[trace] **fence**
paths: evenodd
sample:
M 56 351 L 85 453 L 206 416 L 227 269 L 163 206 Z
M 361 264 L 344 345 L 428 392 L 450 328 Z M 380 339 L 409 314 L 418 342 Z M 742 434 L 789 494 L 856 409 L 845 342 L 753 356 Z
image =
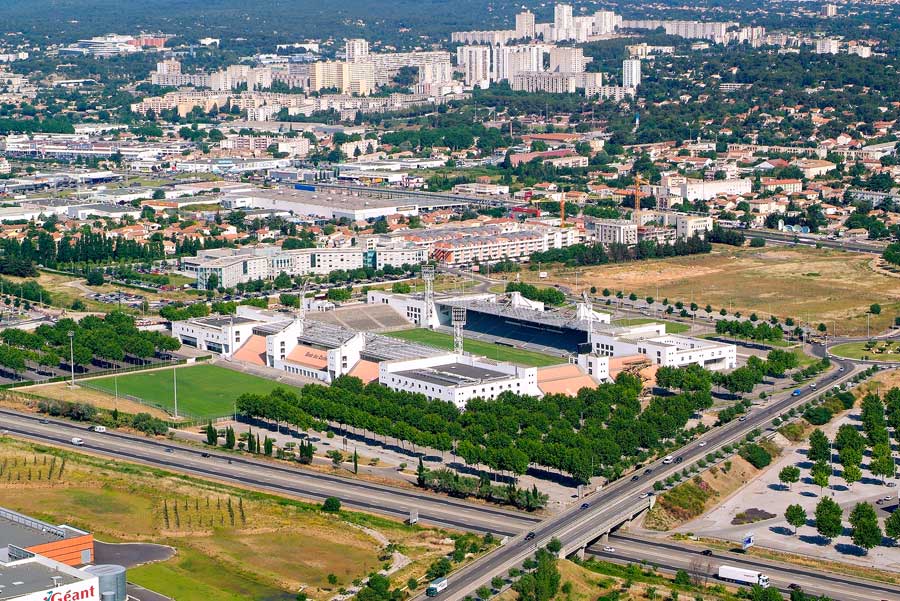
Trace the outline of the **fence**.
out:
M 78 373 L 73 376 L 76 381 L 87 379 L 154 369 L 209 361 L 212 357 L 210 354 L 198 357 L 193 357 L 181 359 L 174 359 L 166 360 L 140 365 L 89 372 Z M 24 380 L 7 384 L 0 385 L 0 390 L 7 389 L 12 389 L 36 385 L 70 381 L 72 380 L 72 375 L 62 375 L 38 380 Z

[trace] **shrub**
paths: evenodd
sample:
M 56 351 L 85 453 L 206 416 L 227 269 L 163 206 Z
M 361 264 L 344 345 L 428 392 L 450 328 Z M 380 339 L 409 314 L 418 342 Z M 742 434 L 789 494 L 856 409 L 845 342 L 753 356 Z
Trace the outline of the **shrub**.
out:
M 340 511 L 341 507 L 341 501 L 336 497 L 328 497 L 324 502 L 322 506 L 322 510 L 326 512 L 335 513 Z
M 771 455 L 762 447 L 754 443 L 749 443 L 741 449 L 740 455 L 752 465 L 758 469 L 762 469 L 770 464 L 772 459 Z
M 804 413 L 804 417 L 811 425 L 823 425 L 829 422 L 832 417 L 831 411 L 824 407 L 815 407 L 806 410 Z

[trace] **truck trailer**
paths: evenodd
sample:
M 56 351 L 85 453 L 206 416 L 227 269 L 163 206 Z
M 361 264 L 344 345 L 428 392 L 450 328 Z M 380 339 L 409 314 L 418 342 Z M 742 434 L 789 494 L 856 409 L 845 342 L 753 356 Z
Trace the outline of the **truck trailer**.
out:
M 748 569 L 724 565 L 719 567 L 718 574 L 719 579 L 746 585 L 750 586 L 754 585 L 758 585 L 765 589 L 769 586 L 769 581 L 768 577 L 760 572 Z

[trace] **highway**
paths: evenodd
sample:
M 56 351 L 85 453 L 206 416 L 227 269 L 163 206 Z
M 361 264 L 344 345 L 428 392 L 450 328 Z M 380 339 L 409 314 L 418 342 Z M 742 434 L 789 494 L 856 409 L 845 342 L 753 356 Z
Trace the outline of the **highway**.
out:
M 818 380 L 818 393 L 806 388 L 800 397 L 792 397 L 785 393 L 771 399 L 767 406 L 753 409 L 743 422 L 736 420 L 709 432 L 701 439 L 707 443 L 701 448 L 696 441 L 673 454 L 681 459 L 679 463 L 663 465 L 661 460 L 643 467 L 636 482 L 623 478 L 585 497 L 586 509 L 577 503 L 569 509 L 544 521 L 521 512 L 434 495 L 418 490 L 406 490 L 339 476 L 294 468 L 270 461 L 213 451 L 203 458 L 205 450 L 158 439 L 111 432 L 94 434 L 84 426 L 0 408 L 0 428 L 4 433 L 40 442 L 69 446 L 74 435 L 85 440 L 82 450 L 96 455 L 143 464 L 287 496 L 316 500 L 336 495 L 347 507 L 376 512 L 404 520 L 414 508 L 423 522 L 465 530 L 492 533 L 511 537 L 505 545 L 452 575 L 450 588 L 440 596 L 448 601 L 459 601 L 497 575 L 504 574 L 554 538 L 560 539 L 568 552 L 573 545 L 581 546 L 598 535 L 597 528 L 648 503 L 641 496 L 651 492 L 653 483 L 688 467 L 708 454 L 741 439 L 754 429 L 766 430 L 773 419 L 795 405 L 804 403 L 836 384 L 849 380 L 860 369 L 846 361 L 835 361 L 844 371 L 835 370 Z M 526 532 L 535 532 L 532 540 L 525 540 Z M 829 590 L 830 584 L 822 583 L 823 590 Z M 644 469 L 652 470 L 651 474 L 643 474 Z
M 105 457 L 148 465 L 172 471 L 216 480 L 286 496 L 308 500 L 321 501 L 330 496 L 336 496 L 348 507 L 384 514 L 401 520 L 408 518 L 410 510 L 418 510 L 420 521 L 461 530 L 485 532 L 508 536 L 519 534 L 538 523 L 539 518 L 515 511 L 493 506 L 477 504 L 416 490 L 409 490 L 336 475 L 289 467 L 282 463 L 206 450 L 158 439 L 124 434 L 118 432 L 94 433 L 85 426 L 62 420 L 49 420 L 35 415 L 0 409 L 0 428 L 3 433 L 38 442 L 69 446 L 73 437 L 81 438 L 85 445 L 74 449 Z
M 862 253 L 881 255 L 884 249 L 883 245 L 866 241 L 838 239 L 832 239 L 814 234 L 807 234 L 769 230 L 751 230 L 737 229 L 749 238 L 758 237 L 770 241 L 788 245 L 795 244 L 815 247 L 817 244 L 825 248 L 830 248 Z
M 807 387 L 800 396 L 795 397 L 783 392 L 777 400 L 773 399 L 767 406 L 753 409 L 743 421 L 736 420 L 712 430 L 700 439 L 707 443 L 701 448 L 696 440 L 674 454 L 680 461 L 666 466 L 659 460 L 642 468 L 652 470 L 650 474 L 640 476 L 636 482 L 623 478 L 586 497 L 584 501 L 590 505 L 585 510 L 578 504 L 531 529 L 534 534 L 532 539 L 522 536 L 512 539 L 504 546 L 453 574 L 450 586 L 441 596 L 448 601 L 459 601 L 474 594 L 475 589 L 487 584 L 493 576 L 505 574 L 509 568 L 516 566 L 553 538 L 560 540 L 566 552 L 574 552 L 573 546 L 582 543 L 597 532 L 597 528 L 639 503 L 641 496 L 651 492 L 653 483 L 688 467 L 725 446 L 742 440 L 747 434 L 757 428 L 763 431 L 770 427 L 772 420 L 791 408 L 818 396 L 832 386 L 848 381 L 861 369 L 846 361 L 833 361 L 844 371 L 833 370 L 818 381 L 818 391 L 813 392 Z
M 799 585 L 807 594 L 828 596 L 841 601 L 876 601 L 880 599 L 900 599 L 900 586 L 870 581 L 860 581 L 851 577 L 782 563 L 737 553 L 714 550 L 710 556 L 701 555 L 703 548 L 689 543 L 679 543 L 663 540 L 650 540 L 628 535 L 613 535 L 607 544 L 615 550 L 611 552 L 602 551 L 605 545 L 592 545 L 586 553 L 606 561 L 623 564 L 644 562 L 667 572 L 685 570 L 698 579 L 712 583 L 717 581 L 716 575 L 720 564 L 747 568 L 764 573 L 769 577 L 771 585 L 788 593 L 790 584 Z

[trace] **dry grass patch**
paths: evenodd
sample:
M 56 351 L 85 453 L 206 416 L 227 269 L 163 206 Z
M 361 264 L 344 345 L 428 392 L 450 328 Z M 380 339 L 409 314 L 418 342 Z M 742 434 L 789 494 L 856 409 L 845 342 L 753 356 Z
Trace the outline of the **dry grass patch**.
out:
M 871 304 L 880 303 L 883 309 L 880 315 L 872 316 L 871 325 L 874 332 L 887 328 L 900 305 L 900 280 L 873 271 L 868 257 L 829 249 L 771 247 L 755 249 L 715 245 L 713 253 L 577 269 L 578 291 L 594 286 L 599 290 L 634 292 L 640 297 L 651 296 L 698 303 L 702 307 L 709 303 L 717 311 L 721 308 L 784 317 L 828 323 L 836 321 L 839 335 L 866 333 L 866 312 Z M 545 284 L 561 283 L 575 289 L 575 272 L 570 268 L 559 268 L 550 271 L 551 278 L 540 281 Z M 522 280 L 538 283 L 538 273 L 526 270 L 521 272 Z

